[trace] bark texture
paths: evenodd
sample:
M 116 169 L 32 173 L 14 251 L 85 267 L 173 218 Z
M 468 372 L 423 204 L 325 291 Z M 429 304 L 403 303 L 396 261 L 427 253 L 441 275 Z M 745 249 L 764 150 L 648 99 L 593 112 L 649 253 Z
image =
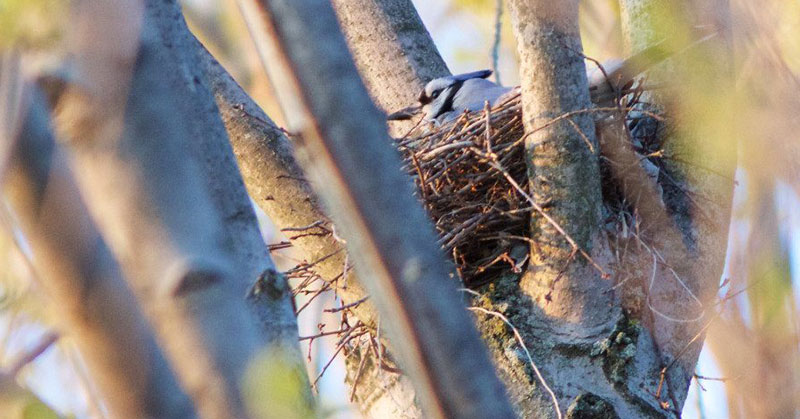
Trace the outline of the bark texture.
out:
M 283 348 L 291 362 L 302 365 L 297 338 L 297 325 L 287 285 L 281 275 L 275 275 L 275 269 L 264 242 L 221 115 L 225 113 L 218 108 L 202 63 L 208 55 L 197 49 L 197 41 L 188 29 L 179 5 L 175 0 L 147 0 L 146 17 L 158 27 L 163 47 L 177 64 L 178 71 L 168 73 L 171 90 L 189 92 L 189 96 L 181 101 L 183 115 L 192 115 L 192 122 L 189 126 L 193 141 L 187 149 L 193 159 L 198 162 L 203 173 L 201 177 L 216 209 L 218 221 L 222 227 L 224 249 L 234 258 L 234 264 L 242 269 L 241 274 L 233 278 L 236 282 L 236 292 L 242 296 L 247 295 L 250 308 L 258 319 L 263 335 L 267 341 Z M 256 281 L 281 292 L 267 294 L 255 292 Z
M 410 0 L 334 0 L 332 3 L 356 65 L 370 94 L 377 106 L 387 113 L 397 111 L 415 103 L 425 84 L 430 80 L 450 74 L 433 41 Z
M 11 150 L 11 162 L 2 189 L 34 254 L 35 268 L 43 280 L 41 284 L 55 303 L 54 310 L 61 315 L 66 334 L 74 339 L 112 418 L 150 417 L 192 418 L 196 416 L 192 403 L 178 384 L 120 271 L 119 266 L 92 223 L 75 184 L 66 158 L 56 145 L 50 129 L 50 121 L 43 96 L 35 93 L 16 148 Z
M 302 250 L 307 262 L 314 264 L 314 270 L 325 280 L 331 283 L 346 304 L 361 300 L 366 294 L 352 269 L 345 270 L 346 253 L 343 245 L 330 234 L 332 226 L 293 155 L 293 147 L 289 139 L 272 121 L 201 44 L 195 43 L 205 80 L 212 90 L 226 130 L 238 161 L 244 181 L 253 200 L 280 229 L 295 229 L 297 234 L 290 234 L 290 242 Z M 367 301 L 353 308 L 353 312 L 360 321 L 373 329 L 377 324 L 377 315 L 371 302 Z M 313 225 L 319 225 L 304 231 L 296 230 Z
M 230 238 L 224 233 L 220 215 L 210 196 L 204 174 L 188 150 L 192 147 L 192 121 L 197 115 L 189 113 L 182 101 L 194 96 L 190 86 L 173 83 L 171 77 L 183 70 L 163 47 L 160 26 L 150 18 L 136 19 L 144 13 L 137 2 L 84 2 L 79 5 L 74 34 L 77 74 L 92 82 L 70 87 L 59 102 L 59 125 L 71 142 L 79 173 L 79 182 L 90 210 L 118 258 L 182 383 L 196 404 L 199 414 L 205 417 L 246 417 L 241 386 L 249 362 L 266 347 L 266 339 L 245 303 L 243 282 L 250 274 L 231 251 Z M 130 22 L 143 22 L 140 27 Z
M 382 321 L 395 343 L 394 352 L 416 386 L 421 403 L 429 417 L 511 417 L 513 413 L 493 372 L 483 347 L 464 309 L 439 250 L 430 223 L 413 196 L 410 181 L 401 174 L 399 156 L 388 142 L 383 116 L 372 103 L 351 60 L 331 6 L 324 1 L 294 1 L 261 2 L 262 26 L 278 47 L 267 57 L 262 56 L 274 85 L 297 95 L 295 101 L 281 103 L 292 127 L 303 141 L 304 166 L 341 229 L 356 265 L 382 315 Z M 264 37 L 255 24 L 250 24 L 256 39 Z M 291 84 L 280 86 L 273 82 L 277 79 L 290 80 Z
M 571 323 L 582 323 L 586 326 L 601 325 L 608 321 L 609 297 L 603 297 L 607 282 L 601 280 L 599 271 L 591 272 L 592 268 L 582 256 L 577 264 L 568 264 L 575 255 L 575 246 L 591 253 L 599 226 L 601 197 L 597 146 L 592 114 L 581 114 L 553 123 L 554 119 L 567 113 L 589 109 L 591 105 L 578 25 L 578 1 L 569 1 L 560 3 L 511 1 L 510 5 L 521 63 L 523 115 L 526 131 L 531 134 L 526 141 L 530 186 L 533 198 L 539 205 L 548 207 L 546 213 L 534 213 L 531 222 L 531 236 L 539 244 L 532 249 L 529 273 L 521 285 L 548 316 Z M 564 280 L 554 281 L 560 275 Z

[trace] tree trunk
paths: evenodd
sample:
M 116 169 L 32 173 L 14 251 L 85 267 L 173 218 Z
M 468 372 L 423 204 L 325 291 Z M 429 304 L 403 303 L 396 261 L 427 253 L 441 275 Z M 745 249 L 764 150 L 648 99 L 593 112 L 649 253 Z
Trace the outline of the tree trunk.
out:
M 360 301 L 367 296 L 353 270 L 345 267 L 346 255 L 343 244 L 336 240 L 331 233 L 332 226 L 295 159 L 292 145 L 286 136 L 259 107 L 201 44 L 197 40 L 195 44 L 205 79 L 212 90 L 250 195 L 256 204 L 269 216 L 271 221 L 280 229 L 291 229 L 298 233 L 289 235 L 291 243 L 299 248 L 312 268 L 321 278 L 329 283 L 346 304 Z M 368 327 L 375 328 L 377 324 L 377 315 L 371 301 L 366 301 L 352 308 L 353 315 Z
M 177 0 L 147 0 L 147 18 L 157 26 L 163 47 L 177 64 L 180 71 L 168 73 L 172 91 L 189 91 L 191 95 L 180 103 L 187 108 L 181 114 L 192 115 L 192 123 L 188 125 L 192 132 L 193 144 L 186 149 L 199 164 L 204 175 L 200 177 L 214 204 L 224 237 L 223 245 L 226 252 L 233 256 L 235 265 L 242 269 L 242 275 L 234 277 L 236 281 L 236 292 L 249 297 L 249 305 L 259 321 L 263 335 L 268 342 L 282 347 L 297 365 L 302 365 L 297 338 L 297 324 L 287 283 L 276 271 L 264 242 L 227 133 L 204 70 L 202 64 L 205 55 L 197 49 L 197 41 L 188 30 Z M 281 293 L 253 293 L 255 285 L 272 287 Z
M 190 79 L 190 85 L 175 83 L 173 77 L 183 71 L 163 47 L 161 36 L 164 28 L 150 18 L 138 19 L 144 13 L 135 2 L 81 2 L 74 36 L 77 73 L 94 83 L 88 87 L 71 86 L 60 100 L 58 124 L 71 142 L 79 171 L 79 182 L 91 211 L 119 260 L 150 321 L 155 325 L 159 339 L 180 380 L 204 417 L 247 417 L 241 386 L 249 363 L 266 348 L 266 337 L 245 302 L 245 281 L 254 281 L 253 264 L 243 264 L 231 249 L 237 244 L 223 230 L 223 217 L 254 221 L 250 208 L 228 195 L 234 202 L 222 212 L 210 197 L 207 180 L 190 153 L 192 133 L 207 134 L 201 129 L 193 131 L 191 122 L 210 113 L 190 113 L 181 100 L 193 97 L 201 79 Z M 287 306 L 288 290 L 277 282 L 272 284 L 278 292 L 273 303 Z M 291 361 L 299 365 L 297 350 L 284 354 Z M 213 133 L 204 119 L 194 122 Z M 234 189 L 236 183 L 211 187 Z M 255 259 L 266 257 L 264 251 L 252 254 Z M 253 236 L 244 235 L 244 240 L 253 240 Z M 255 392 L 270 392 L 266 387 Z
M 274 86 L 284 91 L 277 95 L 293 129 L 303 143 L 301 161 L 344 235 L 351 256 L 381 314 L 382 321 L 394 342 L 393 353 L 420 391 L 417 396 L 429 417 L 511 417 L 513 412 L 492 369 L 482 345 L 464 309 L 454 283 L 450 279 L 429 220 L 414 197 L 409 179 L 403 176 L 397 151 L 390 146 L 383 116 L 372 103 L 351 60 L 331 7 L 324 0 L 259 2 L 259 16 L 246 16 L 255 39 L 272 44 L 259 47 L 270 55 L 262 57 Z M 277 84 L 274 80 L 286 80 L 288 84 Z
M 433 79 L 449 75 L 448 69 L 410 0 L 334 0 L 332 3 L 356 65 L 373 100 L 380 109 L 387 113 L 395 112 L 414 103 L 427 82 Z M 394 122 L 391 127 L 393 136 L 400 136 L 412 126 L 411 122 Z
M 56 145 L 50 129 L 50 121 L 43 97 L 35 91 L 16 149 L 12 149 L 11 166 L 2 186 L 27 241 L 32 246 L 34 266 L 42 279 L 41 284 L 55 303 L 54 310 L 61 315 L 66 335 L 73 337 L 111 416 L 115 418 L 150 417 L 192 418 L 196 416 L 191 400 L 184 394 L 159 348 L 149 327 L 122 275 L 116 262 L 89 218 L 65 158 Z

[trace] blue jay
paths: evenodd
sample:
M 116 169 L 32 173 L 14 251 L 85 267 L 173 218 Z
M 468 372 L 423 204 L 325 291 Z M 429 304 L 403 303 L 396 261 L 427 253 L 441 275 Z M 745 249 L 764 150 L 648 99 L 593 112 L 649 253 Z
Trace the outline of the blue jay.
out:
M 418 98 L 419 103 L 389 115 L 388 120 L 402 120 L 409 119 L 420 110 L 424 113 L 424 117 L 427 121 L 440 124 L 453 120 L 465 111 L 481 111 L 486 101 L 492 106 L 499 104 L 512 94 L 518 92 L 518 88 L 501 86 L 485 79 L 492 74 L 492 70 L 481 70 L 473 72 L 437 78 L 428 82 Z M 591 100 L 597 106 L 611 106 L 620 94 L 628 93 L 638 75 L 671 56 L 702 44 L 716 36 L 711 34 L 678 49 L 672 48 L 662 42 L 653 45 L 625 59 L 615 59 L 606 61 L 602 66 L 602 71 L 595 66 L 588 66 L 587 75 Z
M 493 107 L 515 89 L 508 87 L 504 87 L 485 79 L 492 74 L 492 70 L 482 70 L 463 74 L 438 78 L 430 81 L 419 95 L 418 99 L 427 120 L 441 122 L 446 122 L 455 118 L 465 111 L 478 111 L 483 109 L 486 101 Z
M 487 100 L 492 107 L 502 102 L 512 94 L 518 92 L 519 88 L 501 86 L 485 79 L 492 74 L 492 70 L 481 70 L 473 72 L 437 78 L 428 82 L 418 98 L 418 105 L 409 107 L 388 116 L 388 120 L 400 120 L 409 119 L 412 115 L 421 110 L 426 121 L 440 124 L 450 122 L 466 111 L 481 111 Z M 605 74 L 595 68 L 587 70 L 592 101 L 600 106 L 616 97 L 616 91 L 625 89 L 633 79 L 633 75 L 625 74 L 632 71 L 630 60 L 610 60 L 604 63 Z

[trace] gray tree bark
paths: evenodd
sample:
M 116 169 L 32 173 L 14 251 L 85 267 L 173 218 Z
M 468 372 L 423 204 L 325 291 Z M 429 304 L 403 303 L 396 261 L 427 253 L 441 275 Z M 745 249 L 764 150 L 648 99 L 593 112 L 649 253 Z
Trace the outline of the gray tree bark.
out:
M 9 160 L 13 163 L 0 178 L 5 180 L 2 190 L 11 205 L 25 237 L 32 248 L 35 267 L 50 298 L 57 303 L 53 307 L 62 317 L 65 334 L 74 339 L 112 418 L 149 417 L 191 418 L 196 416 L 194 407 L 176 380 L 120 271 L 119 267 L 89 218 L 63 154 L 57 147 L 50 131 L 50 120 L 43 97 L 37 92 L 31 92 L 32 101 L 19 138 Z
M 291 297 L 284 279 L 276 271 L 260 232 L 257 221 L 221 116 L 224 112 L 217 105 L 201 64 L 207 55 L 197 49 L 197 41 L 187 28 L 180 6 L 175 0 L 146 0 L 146 18 L 158 27 L 162 46 L 177 64 L 179 71 L 167 73 L 171 90 L 189 92 L 189 96 L 181 102 L 183 115 L 192 115 L 191 131 L 192 145 L 186 148 L 205 174 L 201 177 L 216 209 L 217 218 L 222 228 L 224 250 L 234 258 L 235 265 L 242 268 L 242 275 L 234 277 L 237 292 L 248 296 L 249 306 L 256 316 L 267 341 L 284 349 L 295 364 L 302 365 L 297 338 L 297 322 L 292 308 Z M 273 288 L 282 292 L 276 293 L 258 293 L 253 286 Z
M 320 226 L 299 232 L 290 242 L 302 251 L 307 261 L 314 264 L 314 270 L 335 289 L 345 304 L 359 301 L 367 296 L 352 269 L 345 270 L 346 255 L 343 244 L 336 240 L 331 233 L 332 226 L 307 181 L 293 154 L 293 146 L 286 136 L 198 41 L 194 42 L 205 79 L 212 90 L 229 138 L 234 150 L 243 178 L 251 197 L 279 228 L 299 229 L 314 225 Z M 352 308 L 356 318 L 372 329 L 377 326 L 377 315 L 371 301 L 366 301 Z
M 214 115 L 212 98 L 187 106 L 180 100 L 202 94 L 201 78 L 185 76 L 186 69 L 163 46 L 171 28 L 151 18 L 165 12 L 158 3 L 149 4 L 145 19 L 137 1 L 107 3 L 81 2 L 74 33 L 78 80 L 92 81 L 70 86 L 59 102 L 58 125 L 70 140 L 79 172 L 79 182 L 91 211 L 111 245 L 157 333 L 180 380 L 203 417 L 247 417 L 242 395 L 243 378 L 249 363 L 267 347 L 266 342 L 288 334 L 284 329 L 276 336 L 267 336 L 244 301 L 248 282 L 256 280 L 256 274 L 271 268 L 262 244 L 257 248 L 252 208 L 242 202 L 241 181 L 237 181 L 228 146 L 213 143 L 224 139 L 224 131 L 203 119 Z M 214 154 L 201 157 L 229 169 L 232 175 L 211 186 L 191 151 L 193 134 L 212 136 L 201 150 Z M 275 291 L 272 304 L 274 314 L 288 316 L 288 291 L 279 276 L 269 274 Z M 295 342 L 284 355 L 289 362 L 300 364 Z M 251 255 L 237 256 L 232 249 L 241 245 Z M 232 202 L 213 202 L 210 191 Z M 183 83 L 176 82 L 175 75 L 187 77 Z M 270 389 L 252 389 L 258 394 Z M 222 189 L 234 191 L 227 196 Z
M 402 176 L 398 154 L 388 142 L 383 116 L 371 102 L 347 51 L 347 46 L 336 22 L 333 10 L 325 1 L 259 1 L 258 16 L 249 16 L 249 26 L 262 52 L 262 58 L 276 89 L 284 89 L 278 95 L 291 126 L 303 144 L 301 160 L 347 241 L 347 247 L 381 314 L 382 321 L 395 343 L 392 350 L 420 392 L 416 395 L 429 417 L 510 417 L 514 414 L 491 367 L 483 347 L 462 305 L 454 283 L 450 280 L 429 221 L 414 198 L 409 180 Z
M 373 100 L 380 109 L 387 113 L 395 112 L 416 102 L 418 96 L 428 81 L 451 74 L 410 0 L 334 0 L 332 3 L 356 65 Z M 390 128 L 395 132 L 403 134 L 402 130 L 410 128 L 410 122 L 400 123 L 395 121 Z

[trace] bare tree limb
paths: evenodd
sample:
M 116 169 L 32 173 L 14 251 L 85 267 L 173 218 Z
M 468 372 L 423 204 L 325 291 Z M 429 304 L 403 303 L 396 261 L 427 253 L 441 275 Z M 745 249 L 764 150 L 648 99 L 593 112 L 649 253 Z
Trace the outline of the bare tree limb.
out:
M 87 83 L 70 86 L 59 103 L 58 125 L 71 141 L 77 165 L 80 185 L 91 211 L 120 261 L 150 320 L 156 327 L 159 338 L 181 382 L 195 402 L 198 412 L 205 417 L 246 417 L 241 388 L 246 368 L 266 343 L 246 305 L 241 286 L 241 277 L 246 275 L 227 246 L 216 211 L 196 162 L 185 155 L 191 143 L 191 116 L 181 104 L 192 92 L 170 83 L 168 73 L 181 71 L 162 46 L 156 24 L 146 18 L 140 26 L 138 2 L 121 0 L 116 2 L 80 2 L 74 34 L 77 74 Z
M 239 164 L 243 178 L 252 198 L 277 226 L 284 228 L 293 228 L 321 222 L 327 226 L 329 222 L 293 154 L 293 147 L 286 136 L 200 43 L 196 40 L 200 66 L 213 93 Z M 329 234 L 323 235 L 304 235 L 291 241 L 300 248 L 309 262 L 318 261 L 313 268 L 324 280 L 332 281 L 342 273 L 345 260 L 344 246 Z M 351 269 L 346 278 L 340 279 L 343 286 L 337 287 L 337 292 L 346 302 L 360 301 L 366 294 Z M 353 309 L 354 314 L 365 324 L 372 328 L 376 326 L 376 314 L 373 306 L 368 302 Z
M 194 142 L 186 149 L 199 164 L 204 175 L 199 178 L 204 181 L 216 209 L 224 238 L 223 246 L 232 256 L 236 265 L 242 268 L 242 274 L 234 276 L 238 292 L 242 295 L 250 295 L 250 307 L 260 322 L 262 333 L 268 342 L 279 345 L 286 351 L 294 351 L 294 362 L 302 367 L 302 360 L 297 342 L 297 325 L 288 288 L 283 277 L 274 274 L 275 269 L 262 236 L 220 114 L 202 65 L 204 56 L 197 49 L 197 42 L 186 26 L 179 4 L 174 0 L 146 0 L 147 13 L 146 18 L 158 28 L 163 46 L 178 64 L 179 71 L 166 73 L 172 90 L 189 92 L 189 96 L 180 102 L 184 115 L 192 115 L 192 123 L 188 125 Z M 249 291 L 259 278 L 273 280 L 272 286 L 284 292 L 276 294 L 254 294 Z
M 371 102 L 354 66 L 330 5 L 324 1 L 293 1 L 263 2 L 245 9 L 259 14 L 245 16 L 256 40 L 265 44 L 259 46 L 274 87 L 286 90 L 279 98 L 296 97 L 281 104 L 303 143 L 304 164 L 316 187 L 345 235 L 347 246 L 381 313 L 402 365 L 416 385 L 421 403 L 430 417 L 513 417 L 514 413 L 491 366 L 483 346 L 448 274 L 429 221 L 414 198 L 410 182 L 401 175 L 399 158 L 388 142 L 383 116 Z M 274 80 L 289 81 L 284 86 Z
M 195 416 L 193 405 L 177 383 L 129 289 L 125 283 L 115 260 L 95 229 L 81 200 L 65 158 L 57 149 L 50 131 L 47 110 L 40 94 L 34 92 L 21 137 L 11 156 L 12 160 L 3 190 L 25 235 L 33 250 L 35 267 L 43 279 L 42 285 L 57 304 L 54 309 L 63 315 L 67 333 L 73 336 L 104 399 L 112 416 L 119 418 L 142 417 L 163 417 L 190 418 Z
M 356 65 L 372 98 L 380 109 L 387 113 L 393 112 L 415 103 L 425 84 L 432 79 L 449 75 L 448 69 L 421 20 L 411 0 L 336 0 L 332 3 Z

